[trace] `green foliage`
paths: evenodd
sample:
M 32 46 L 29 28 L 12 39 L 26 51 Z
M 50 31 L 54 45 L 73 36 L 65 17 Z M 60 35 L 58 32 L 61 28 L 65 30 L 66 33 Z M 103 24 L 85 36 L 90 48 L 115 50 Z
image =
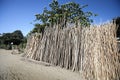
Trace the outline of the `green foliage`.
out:
M 36 21 L 40 21 L 41 22 L 34 25 L 35 26 L 33 30 L 27 35 L 30 35 L 32 33 L 44 33 L 44 30 L 46 26 L 47 26 L 53 27 L 53 25 L 58 24 L 62 25 L 61 26 L 60 28 L 66 27 L 68 22 L 70 25 L 71 23 L 76 24 L 76 28 L 78 24 L 78 23 L 82 26 L 90 26 L 90 25 L 93 21 L 93 20 L 89 18 L 92 16 L 97 16 L 97 14 L 93 14 L 92 12 L 84 12 L 82 9 L 88 6 L 88 5 L 81 6 L 81 5 L 74 2 L 70 2 L 65 4 L 60 5 L 58 1 L 56 0 L 54 0 L 49 4 L 50 10 L 46 10 L 48 9 L 45 7 L 42 14 L 38 14 L 34 15 L 36 16 Z
M 38 23 L 34 25 L 36 27 L 28 34 L 35 33 L 37 32 L 38 33 L 44 33 L 45 26 L 48 26 L 45 24 L 40 24 Z
M 23 35 L 21 31 L 19 30 L 17 30 L 12 33 L 12 37 L 15 39 L 23 39 L 24 36 Z
M 27 42 L 23 39 L 25 39 L 21 31 L 19 30 L 17 30 L 12 33 L 3 33 L 0 37 L 0 48 L 12 49 L 10 48 L 12 48 L 12 44 L 10 43 L 13 43 L 13 45 L 18 45 L 24 42 Z
M 54 0 L 49 4 L 50 10 L 46 10 L 48 9 L 46 8 L 45 7 L 42 14 L 36 14 L 35 17 L 36 15 L 36 20 L 40 21 L 41 23 L 46 25 L 47 24 L 53 26 L 55 24 L 59 24 L 63 25 L 60 27 L 66 27 L 66 24 L 69 23 L 76 23 L 77 26 L 78 22 L 83 26 L 89 26 L 93 21 L 93 20 L 89 18 L 92 16 L 96 16 L 98 15 L 91 13 L 93 12 L 84 12 L 81 10 L 89 5 L 86 5 L 82 6 L 74 2 L 70 2 L 65 4 L 60 5 L 57 0 Z M 36 25 L 35 28 L 37 28 Z
M 120 17 L 115 18 L 113 19 L 118 27 L 117 30 L 117 37 L 120 37 Z
M 22 41 L 18 46 L 18 50 L 19 48 L 20 53 L 23 53 L 26 46 L 27 40 L 27 38 L 25 36 L 22 40 Z
M 113 18 L 113 23 L 116 24 L 117 28 L 116 26 L 116 36 L 118 39 L 119 41 L 120 39 L 120 16 Z
M 11 39 L 12 39 L 11 33 L 4 33 L 2 37 L 3 43 L 6 45 L 11 43 Z
M 22 41 L 22 40 L 24 37 L 21 31 L 19 30 L 14 31 L 11 35 L 12 39 L 11 39 L 14 45 L 19 45 Z

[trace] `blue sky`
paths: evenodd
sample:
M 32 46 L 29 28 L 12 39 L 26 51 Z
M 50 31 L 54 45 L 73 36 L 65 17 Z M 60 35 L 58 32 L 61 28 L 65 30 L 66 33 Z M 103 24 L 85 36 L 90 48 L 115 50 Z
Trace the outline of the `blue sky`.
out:
M 16 30 L 21 30 L 25 36 L 28 32 L 34 28 L 34 23 L 35 17 L 34 15 L 38 13 L 42 13 L 42 12 L 44 8 L 44 7 L 48 7 L 49 3 L 53 0 L 0 0 L 0 33 L 3 33 L 12 32 Z M 81 5 L 89 4 L 87 5 L 89 6 L 82 10 L 87 11 L 92 11 L 93 13 L 97 13 L 98 15 L 97 17 L 93 18 L 94 22 L 94 23 L 98 24 L 110 20 L 115 17 L 120 16 L 120 0 L 59 0 L 57 1 L 61 4 L 66 3 L 72 1 L 73 1 L 80 4 Z

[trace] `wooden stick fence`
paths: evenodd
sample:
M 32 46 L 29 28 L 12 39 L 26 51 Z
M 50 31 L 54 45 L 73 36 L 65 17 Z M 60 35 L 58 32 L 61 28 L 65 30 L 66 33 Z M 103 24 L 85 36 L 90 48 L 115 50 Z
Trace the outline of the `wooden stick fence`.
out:
M 120 78 L 120 72 L 118 56 L 118 51 L 116 37 L 116 25 L 112 23 L 108 23 L 100 26 L 90 27 L 80 29 L 82 28 L 79 25 L 78 28 L 72 27 L 61 29 L 60 30 L 58 25 L 56 28 L 46 28 L 46 29 L 43 36 L 40 34 L 35 34 L 29 37 L 27 45 L 25 51 L 26 54 L 25 57 L 28 57 L 33 59 L 50 63 L 57 66 L 61 66 L 61 67 L 75 71 L 80 71 L 81 74 L 83 78 L 83 80 L 119 80 Z

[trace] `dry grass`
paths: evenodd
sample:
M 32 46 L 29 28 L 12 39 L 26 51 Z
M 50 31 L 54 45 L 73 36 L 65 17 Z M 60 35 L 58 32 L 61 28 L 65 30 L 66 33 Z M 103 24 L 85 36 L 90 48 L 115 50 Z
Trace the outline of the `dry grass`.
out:
M 59 29 L 59 25 L 55 28 L 48 28 L 46 29 L 44 34 L 42 38 L 41 34 L 35 34 L 29 37 L 28 42 L 26 49 L 26 57 L 29 57 L 33 59 L 42 61 L 46 62 L 63 67 L 67 69 L 75 70 L 76 71 L 80 71 L 81 74 L 85 80 L 119 80 L 120 76 L 119 64 L 118 57 L 118 51 L 116 37 L 116 25 L 112 23 L 108 23 L 100 26 L 98 26 L 87 28 L 82 28 L 81 30 L 81 27 L 75 28 L 76 27 L 68 28 L 64 28 L 63 30 Z

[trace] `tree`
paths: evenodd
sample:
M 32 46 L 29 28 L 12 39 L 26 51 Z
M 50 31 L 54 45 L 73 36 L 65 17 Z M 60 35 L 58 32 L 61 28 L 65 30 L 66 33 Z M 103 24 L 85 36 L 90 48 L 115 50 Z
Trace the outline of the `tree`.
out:
M 5 48 L 5 49 L 12 49 L 11 42 L 12 41 L 11 33 L 3 33 L 3 35 L 1 36 L 2 40 L 1 41 L 3 42 L 0 44 L 3 45 L 3 46 L 0 47 Z M 3 47 L 4 46 L 4 47 Z
M 113 19 L 115 22 L 117 26 L 117 37 L 119 37 L 120 39 L 120 17 L 115 18 Z
M 63 25 L 60 27 L 66 27 L 66 24 L 69 23 L 75 23 L 77 26 L 78 22 L 83 26 L 89 26 L 93 21 L 93 20 L 89 18 L 92 16 L 96 16 L 96 14 L 94 14 L 91 12 L 84 12 L 81 10 L 89 5 L 86 5 L 82 6 L 74 2 L 70 2 L 65 4 L 60 5 L 57 0 L 54 0 L 49 4 L 50 10 L 46 10 L 48 9 L 46 8 L 45 7 L 42 14 L 36 14 L 35 17 L 36 15 L 36 20 L 40 21 L 41 23 L 47 25 L 45 24 L 53 26 L 55 24 L 59 24 Z
M 19 45 L 22 41 L 24 37 L 21 31 L 19 30 L 17 30 L 12 33 L 11 34 L 12 39 L 10 40 L 12 41 L 14 45 Z
M 17 46 L 21 44 L 26 44 L 26 38 L 25 38 L 20 30 L 17 30 L 11 33 L 4 33 L 0 35 L 0 48 L 8 49 L 12 49 L 12 47 L 11 43 L 13 43 L 13 45 L 17 45 Z
M 44 30 L 46 25 L 44 24 L 40 24 L 38 23 L 33 26 L 35 26 L 32 31 L 27 35 L 30 35 L 32 33 L 44 33 Z
M 2 39 L 4 44 L 7 45 L 11 43 L 12 39 L 11 33 L 3 33 Z

